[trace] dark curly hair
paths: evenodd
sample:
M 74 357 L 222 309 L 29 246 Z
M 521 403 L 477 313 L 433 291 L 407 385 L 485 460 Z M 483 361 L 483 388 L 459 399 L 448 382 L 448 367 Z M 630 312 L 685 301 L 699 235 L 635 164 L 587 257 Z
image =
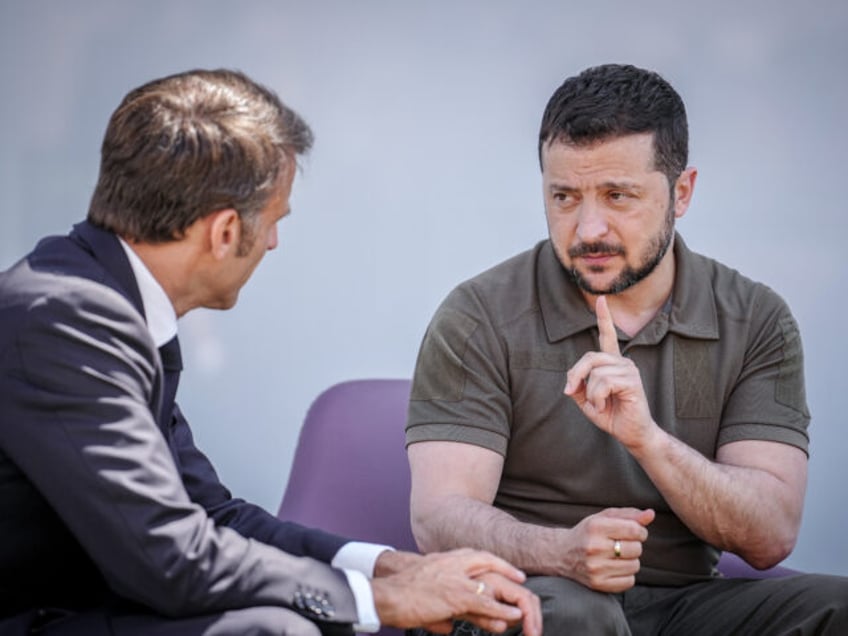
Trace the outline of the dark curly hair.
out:
M 553 94 L 546 107 L 540 128 L 538 149 L 540 164 L 544 145 L 556 141 L 577 145 L 585 145 L 623 135 L 649 132 L 654 134 L 655 168 L 666 175 L 672 184 L 688 164 L 688 127 L 686 113 L 682 99 L 669 83 L 656 73 L 630 65 L 608 64 L 586 69 L 578 75 L 567 79 Z

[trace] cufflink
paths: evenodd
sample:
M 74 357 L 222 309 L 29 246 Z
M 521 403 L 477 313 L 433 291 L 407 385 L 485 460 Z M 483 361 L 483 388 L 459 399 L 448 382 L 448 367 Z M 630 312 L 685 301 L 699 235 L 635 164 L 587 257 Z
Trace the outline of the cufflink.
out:
M 305 589 L 298 587 L 293 600 L 293 606 L 301 612 L 325 619 L 332 619 L 335 615 L 335 608 L 329 601 L 327 594 L 319 592 L 315 590 Z

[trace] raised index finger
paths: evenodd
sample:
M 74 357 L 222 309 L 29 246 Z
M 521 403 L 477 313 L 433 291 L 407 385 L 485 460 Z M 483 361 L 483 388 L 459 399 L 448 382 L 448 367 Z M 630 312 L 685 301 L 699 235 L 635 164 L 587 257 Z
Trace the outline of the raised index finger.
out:
M 606 353 L 620 355 L 620 352 L 616 330 L 610 310 L 609 310 L 605 296 L 599 296 L 596 301 L 595 310 L 599 331 L 600 351 Z

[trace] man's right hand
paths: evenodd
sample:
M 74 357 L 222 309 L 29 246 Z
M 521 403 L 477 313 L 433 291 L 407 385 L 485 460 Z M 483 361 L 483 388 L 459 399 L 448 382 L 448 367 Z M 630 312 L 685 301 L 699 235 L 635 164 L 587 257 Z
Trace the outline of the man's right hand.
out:
M 521 621 L 525 636 L 540 636 L 543 631 L 539 598 L 521 585 L 526 575 L 505 561 L 486 552 L 462 549 L 426 555 L 417 564 L 389 576 L 372 579 L 372 585 L 376 609 L 381 623 L 401 628 L 423 627 L 435 633 L 449 633 L 454 619 L 469 620 L 487 631 L 500 632 Z
M 610 508 L 585 518 L 570 530 L 564 531 L 568 533 L 568 546 L 566 556 L 566 569 L 564 575 L 594 590 L 610 593 L 622 592 L 631 588 L 635 583 L 635 575 L 639 570 L 643 544 L 648 536 L 647 526 L 655 519 L 655 513 L 652 509 L 641 510 L 633 508 Z

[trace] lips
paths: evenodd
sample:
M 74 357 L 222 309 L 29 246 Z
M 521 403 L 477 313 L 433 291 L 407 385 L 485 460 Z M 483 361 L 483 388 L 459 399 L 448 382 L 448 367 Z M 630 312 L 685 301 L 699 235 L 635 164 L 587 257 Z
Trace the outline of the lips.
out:
M 620 247 L 615 246 L 604 242 L 598 242 L 594 243 L 583 243 L 568 250 L 568 255 L 572 258 L 579 258 L 594 259 L 611 258 L 615 256 L 623 254 L 624 250 Z
M 586 261 L 592 263 L 598 263 L 605 262 L 613 258 L 616 254 L 604 253 L 595 253 L 591 254 L 587 254 L 579 256 Z
M 612 266 L 610 262 L 613 257 L 611 256 L 602 256 L 598 257 L 582 257 L 583 266 L 586 273 L 603 274 L 610 270 Z
M 610 263 L 618 254 L 605 252 L 603 253 L 593 253 L 583 254 L 577 257 L 577 258 L 581 260 L 592 270 L 597 270 L 602 269 Z

